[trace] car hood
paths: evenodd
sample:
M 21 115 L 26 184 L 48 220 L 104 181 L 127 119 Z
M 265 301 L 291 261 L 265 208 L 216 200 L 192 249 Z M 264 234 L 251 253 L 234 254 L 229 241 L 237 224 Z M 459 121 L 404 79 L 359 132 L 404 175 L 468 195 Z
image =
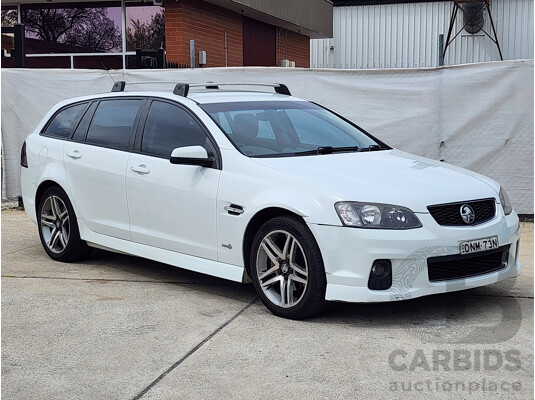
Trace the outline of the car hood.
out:
M 398 150 L 383 151 L 340 153 L 306 156 L 270 158 L 253 158 L 258 164 L 280 171 L 277 176 L 285 176 L 285 184 L 295 184 L 308 186 L 311 194 L 321 190 L 323 197 L 329 197 L 335 201 L 358 201 L 393 204 L 411 208 L 415 212 L 427 212 L 428 205 L 472 200 L 492 197 L 497 198 L 500 186 L 492 180 L 476 173 L 444 163 L 409 154 Z

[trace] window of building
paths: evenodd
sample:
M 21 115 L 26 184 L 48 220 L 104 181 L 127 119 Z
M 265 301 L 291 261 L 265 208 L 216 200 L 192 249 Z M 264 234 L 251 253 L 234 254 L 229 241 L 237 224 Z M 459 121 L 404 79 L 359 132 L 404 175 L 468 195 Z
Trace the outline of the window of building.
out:
M 145 50 L 156 50 L 160 48 L 165 48 L 165 29 L 164 10 L 161 6 L 148 5 L 145 3 L 126 3 L 126 51 L 134 51 L 138 48 Z
M 60 3 L 45 4 L 41 3 L 20 4 L 20 18 L 26 29 L 26 68 L 75 68 L 110 69 L 135 68 L 135 49 L 156 50 L 165 46 L 165 27 L 163 7 L 141 2 L 115 1 L 104 1 L 100 2 Z M 17 6 L 2 6 L 2 26 L 11 26 L 18 19 Z M 2 34 L 2 47 L 9 52 L 13 46 L 13 39 L 11 34 Z M 2 63 L 2 67 L 11 67 L 10 59 L 5 58 Z M 126 23 L 123 27 L 123 19 Z
M 1 37 L 2 59 L 2 67 L 14 67 L 14 60 L 8 56 L 14 47 L 14 35 L 11 33 L 3 33 L 2 31 Z M 17 11 L 17 6 L 1 6 L 1 27 L 10 27 L 17 23 L 18 14 Z M 3 57 L 6 55 L 7 53 L 7 57 Z
M 17 11 L 17 6 L 14 5 L 10 6 L 2 6 L 1 9 L 1 26 L 4 27 L 13 26 L 17 21 L 18 16 Z M 3 38 L 4 34 L 2 34 Z
M 69 3 L 47 4 L 21 4 L 21 22 L 25 24 L 26 34 L 26 54 L 67 53 L 116 53 L 122 51 L 122 43 L 121 2 L 102 2 L 100 3 Z

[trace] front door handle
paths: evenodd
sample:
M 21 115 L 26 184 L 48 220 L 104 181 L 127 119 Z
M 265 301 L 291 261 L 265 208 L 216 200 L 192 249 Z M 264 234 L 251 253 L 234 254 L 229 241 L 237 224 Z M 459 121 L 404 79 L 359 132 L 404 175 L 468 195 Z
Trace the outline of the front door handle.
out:
M 73 150 L 75 151 L 67 152 L 67 156 L 68 156 L 74 159 L 78 159 L 82 157 L 78 150 Z
M 149 169 L 143 164 L 136 166 L 131 166 L 131 170 L 134 172 L 141 174 L 146 174 L 150 173 L 150 169 Z

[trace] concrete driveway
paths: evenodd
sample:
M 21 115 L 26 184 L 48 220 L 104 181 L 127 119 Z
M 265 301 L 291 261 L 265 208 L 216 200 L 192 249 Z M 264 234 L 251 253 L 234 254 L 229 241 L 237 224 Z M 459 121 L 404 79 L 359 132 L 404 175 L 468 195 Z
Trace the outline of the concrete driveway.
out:
M 51 261 L 41 247 L 35 226 L 22 211 L 6 210 L 2 212 L 2 394 L 5 399 L 289 399 L 464 398 L 533 398 L 533 224 L 524 222 L 521 249 L 522 272 L 521 277 L 484 288 L 388 304 L 333 304 L 324 315 L 304 321 L 292 321 L 274 317 L 258 300 L 251 285 L 240 284 L 209 277 L 138 258 L 95 250 L 89 259 L 81 263 L 65 264 Z

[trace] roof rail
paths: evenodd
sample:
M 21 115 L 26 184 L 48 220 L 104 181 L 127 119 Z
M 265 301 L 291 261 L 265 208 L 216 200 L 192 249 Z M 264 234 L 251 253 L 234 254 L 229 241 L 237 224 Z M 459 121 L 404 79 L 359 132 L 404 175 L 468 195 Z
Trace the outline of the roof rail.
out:
M 207 83 L 195 83 L 191 84 L 185 83 L 177 83 L 174 88 L 173 93 L 180 96 L 187 97 L 189 92 L 189 89 L 195 87 L 203 87 L 207 89 L 219 89 L 220 86 L 252 86 L 273 87 L 276 93 L 290 96 L 291 94 L 288 88 L 285 84 L 277 83 L 219 83 L 209 82 Z M 111 92 L 119 92 L 124 91 L 126 85 L 126 81 L 118 81 L 114 83 Z M 139 82 L 128 82 L 132 84 L 147 84 L 170 83 L 176 83 L 172 81 L 141 81 Z
M 174 84 L 177 82 L 175 81 L 137 81 L 135 82 L 128 82 L 129 85 L 130 84 L 134 85 L 147 84 Z M 126 84 L 127 82 L 123 81 L 116 81 L 112 87 L 111 93 L 112 92 L 120 92 L 125 90 Z
M 196 83 L 192 84 L 182 83 L 178 83 L 175 87 L 173 93 L 182 96 L 187 97 L 190 88 L 195 87 L 203 87 L 207 89 L 219 89 L 220 86 L 252 86 L 273 87 L 276 93 L 287 95 L 291 95 L 291 94 L 288 88 L 285 84 L 277 83 L 221 83 L 209 82 L 207 83 Z

